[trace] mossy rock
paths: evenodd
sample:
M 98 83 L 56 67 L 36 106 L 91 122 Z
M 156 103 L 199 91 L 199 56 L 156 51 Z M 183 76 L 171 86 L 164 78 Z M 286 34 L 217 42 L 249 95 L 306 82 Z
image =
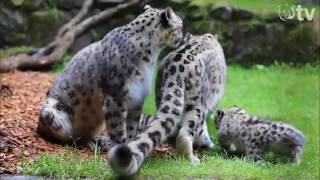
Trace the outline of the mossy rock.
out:
M 15 46 L 20 45 L 24 43 L 28 43 L 29 39 L 25 34 L 27 27 L 27 20 L 22 12 L 15 10 L 9 8 L 5 6 L 0 7 L 0 35 L 1 33 L 0 40 L 0 48 L 5 48 L 11 46 Z
M 36 46 L 40 46 L 43 45 L 53 39 L 53 38 L 58 30 L 61 26 L 63 24 L 71 17 L 67 15 L 67 14 L 57 9 L 50 9 L 46 10 L 42 10 L 33 12 L 29 18 L 29 24 L 28 33 L 29 33 L 32 40 L 32 44 Z
M 192 21 L 196 21 L 201 20 L 205 17 L 206 13 L 205 11 L 206 9 L 200 7 L 195 5 L 190 5 L 189 7 L 188 5 L 187 12 L 188 12 L 186 16 L 187 19 Z

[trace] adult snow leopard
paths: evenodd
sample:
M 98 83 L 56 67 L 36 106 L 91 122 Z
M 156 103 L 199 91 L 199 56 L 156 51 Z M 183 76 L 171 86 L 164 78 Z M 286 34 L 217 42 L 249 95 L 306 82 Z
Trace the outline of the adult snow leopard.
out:
M 227 70 L 224 54 L 220 45 L 214 36 L 210 34 L 205 34 L 200 36 L 192 36 L 188 38 L 184 44 L 164 58 L 160 66 L 158 75 L 156 88 L 157 104 L 157 111 L 155 117 L 142 133 L 137 135 L 137 137 L 127 144 L 123 144 L 117 145 L 110 149 L 109 154 L 109 163 L 113 170 L 122 176 L 132 175 L 136 173 L 146 157 L 152 150 L 156 146 L 166 141 L 169 136 L 176 136 L 176 146 L 179 152 L 184 154 L 195 164 L 199 163 L 199 159 L 193 154 L 193 147 L 194 141 L 205 146 L 212 147 L 213 143 L 209 138 L 206 122 L 208 114 L 212 112 L 222 97 L 226 80 Z
M 100 131 L 106 127 L 108 134 L 107 139 L 101 141 L 105 150 L 116 144 L 123 143 L 136 136 L 138 123 L 145 96 L 149 94 L 154 66 L 160 52 L 165 46 L 169 46 L 173 47 L 177 46 L 182 38 L 182 30 L 183 26 L 182 21 L 174 12 L 170 7 L 163 9 L 157 9 L 150 6 L 146 5 L 142 14 L 128 24 L 115 29 L 110 32 L 101 40 L 90 45 L 77 53 L 59 76 L 55 80 L 41 109 L 38 127 L 41 134 L 50 137 L 63 143 L 78 139 L 86 140 L 90 140 L 99 134 Z

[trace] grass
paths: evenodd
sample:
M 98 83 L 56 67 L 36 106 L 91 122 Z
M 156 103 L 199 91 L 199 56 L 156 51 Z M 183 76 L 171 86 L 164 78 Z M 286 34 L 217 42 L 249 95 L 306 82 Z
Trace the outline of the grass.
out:
M 63 154 L 55 155 L 47 154 L 43 154 L 38 157 L 37 162 L 31 165 L 24 166 L 24 172 L 27 174 L 38 175 L 42 175 L 48 177 L 60 176 L 61 177 L 75 177 L 79 178 L 84 177 L 94 177 L 99 179 L 104 178 L 111 178 L 112 174 L 109 169 L 105 160 L 101 156 L 87 157 L 81 157 L 71 152 L 71 150 L 66 150 Z
M 193 3 L 199 5 L 215 4 L 216 5 L 230 5 L 234 7 L 240 8 L 244 8 L 252 10 L 255 12 L 263 14 L 274 13 L 278 13 L 278 6 L 281 5 L 289 4 L 293 4 L 298 5 L 296 4 L 302 4 L 296 1 L 298 0 L 194 0 Z M 316 8 L 317 15 L 319 15 L 320 13 L 320 8 L 314 5 L 302 5 L 303 7 L 312 8 Z
M 319 179 L 319 112 L 320 108 L 319 101 L 320 96 L 319 77 L 319 68 L 310 67 L 294 68 L 286 66 L 274 66 L 270 67 L 258 66 L 249 69 L 245 69 L 237 66 L 229 66 L 228 71 L 228 80 L 224 97 L 219 107 L 229 107 L 235 105 L 242 107 L 253 114 L 271 118 L 292 124 L 304 132 L 307 140 L 302 163 L 298 166 L 288 163 L 254 162 L 245 158 L 235 157 L 227 157 L 217 145 L 213 149 L 202 151 L 200 156 L 202 161 L 201 165 L 197 166 L 193 166 L 185 159 L 177 155 L 169 156 L 148 158 L 142 167 L 137 178 L 172 179 L 208 178 L 227 179 L 313 179 Z M 49 176 L 70 177 L 85 177 L 104 178 L 108 179 L 113 176 L 110 170 L 100 156 L 96 155 L 92 158 L 73 155 L 72 151 L 68 151 L 63 155 L 44 154 L 38 157 L 37 161 L 31 164 L 26 164 L 23 171 L 25 174 Z M 153 95 L 147 99 L 144 109 L 146 113 L 153 114 L 155 110 L 154 106 Z M 216 131 L 213 127 L 212 118 L 209 121 L 210 134 L 214 139 L 216 136 Z

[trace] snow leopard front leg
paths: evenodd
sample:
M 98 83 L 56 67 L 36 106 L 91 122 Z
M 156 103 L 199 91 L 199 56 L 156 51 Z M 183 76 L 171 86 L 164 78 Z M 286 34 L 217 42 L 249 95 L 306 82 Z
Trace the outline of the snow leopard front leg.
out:
M 109 96 L 106 96 L 104 102 L 103 106 L 103 110 L 106 122 L 107 136 L 105 139 L 100 142 L 101 143 L 101 147 L 103 151 L 108 151 L 113 145 L 118 144 L 125 143 L 127 138 L 126 123 L 127 115 L 128 113 L 126 101 L 122 98 L 118 97 L 117 98 Z
M 141 117 L 139 117 L 143 115 L 141 113 L 142 111 L 142 105 L 144 104 L 140 103 L 142 104 L 137 104 L 132 107 L 130 107 L 128 111 L 127 127 L 127 133 L 128 141 L 129 141 L 135 137 L 137 136 L 139 129 L 139 121 Z

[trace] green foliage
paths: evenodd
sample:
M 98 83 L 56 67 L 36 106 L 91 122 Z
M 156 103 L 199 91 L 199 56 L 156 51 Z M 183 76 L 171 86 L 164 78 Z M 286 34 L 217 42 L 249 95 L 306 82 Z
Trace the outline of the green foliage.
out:
M 36 46 L 42 46 L 46 43 L 52 40 L 53 36 L 51 34 L 56 32 L 60 26 L 64 23 L 65 23 L 65 17 L 63 16 L 67 15 L 62 11 L 54 7 L 53 8 L 34 11 L 29 15 L 28 22 L 28 32 L 30 32 L 30 39 L 32 40 L 32 44 Z
M 66 54 L 63 58 L 63 59 L 62 63 L 55 64 L 53 67 L 53 72 L 57 74 L 61 72 L 72 58 L 74 56 L 70 54 Z
M 11 1 L 15 6 L 19 6 L 23 4 L 24 0 L 11 0 Z
M 225 5 L 230 5 L 234 7 L 240 8 L 244 8 L 252 10 L 260 14 L 278 13 L 278 7 L 279 5 L 290 4 L 298 4 L 300 3 L 296 1 L 298 0 L 194 0 L 193 3 L 199 5 L 206 5 L 211 4 L 220 5 L 224 4 Z M 312 8 L 316 8 L 318 13 L 317 14 L 319 17 L 320 9 L 318 6 L 312 5 L 307 5 L 303 7 Z
M 32 164 L 30 163 L 25 164 L 24 169 L 24 174 L 31 174 L 40 176 L 53 177 L 67 178 L 74 177 L 80 178 L 81 177 L 91 177 L 93 176 L 99 179 L 104 178 L 111 177 L 111 174 L 108 168 L 106 163 L 101 156 L 85 157 L 77 155 L 69 150 L 67 150 L 62 154 L 57 155 L 43 154 L 37 158 L 37 162 Z
M 33 17 L 36 18 L 41 21 L 46 21 L 51 23 L 53 23 L 49 21 L 52 21 L 57 22 L 62 18 L 63 14 L 56 8 L 51 8 L 53 9 L 45 10 L 37 11 L 33 13 Z
M 0 60 L 4 59 L 17 54 L 24 53 L 28 53 L 26 52 L 30 51 L 30 47 L 24 46 L 19 46 L 17 47 L 13 47 L 1 50 L 0 51 Z
M 57 3 L 59 3 L 55 0 L 45 0 L 46 3 L 45 3 L 49 9 L 53 9 L 57 8 Z
M 229 66 L 228 71 L 228 78 L 225 95 L 219 107 L 229 107 L 235 105 L 242 107 L 252 114 L 270 118 L 292 124 L 304 132 L 307 140 L 302 162 L 298 165 L 260 161 L 261 162 L 254 162 L 245 158 L 237 157 L 228 157 L 221 148 L 217 145 L 212 149 L 208 150 L 203 150 L 200 155 L 202 163 L 197 166 L 192 166 L 188 160 L 176 155 L 148 158 L 142 167 L 137 178 L 142 179 L 150 178 L 155 179 L 186 179 L 203 178 L 226 179 L 309 179 L 319 179 L 319 110 L 320 86 L 319 81 L 320 65 L 307 65 L 298 69 L 289 65 L 281 64 L 270 66 L 256 65 L 250 68 L 246 69 L 239 66 Z M 50 155 L 46 154 L 40 156 L 36 162 L 32 164 L 27 164 L 24 168 L 24 173 L 34 175 L 72 177 L 93 177 L 99 179 L 103 177 L 108 178 L 112 175 L 110 170 L 102 160 L 99 160 L 99 156 L 92 160 L 87 158 L 74 155 Z M 144 108 L 144 112 L 150 114 L 154 114 L 155 110 L 154 105 L 154 93 L 146 101 Z M 212 116 L 209 120 L 209 130 L 212 137 L 216 140 L 216 131 L 213 125 Z

